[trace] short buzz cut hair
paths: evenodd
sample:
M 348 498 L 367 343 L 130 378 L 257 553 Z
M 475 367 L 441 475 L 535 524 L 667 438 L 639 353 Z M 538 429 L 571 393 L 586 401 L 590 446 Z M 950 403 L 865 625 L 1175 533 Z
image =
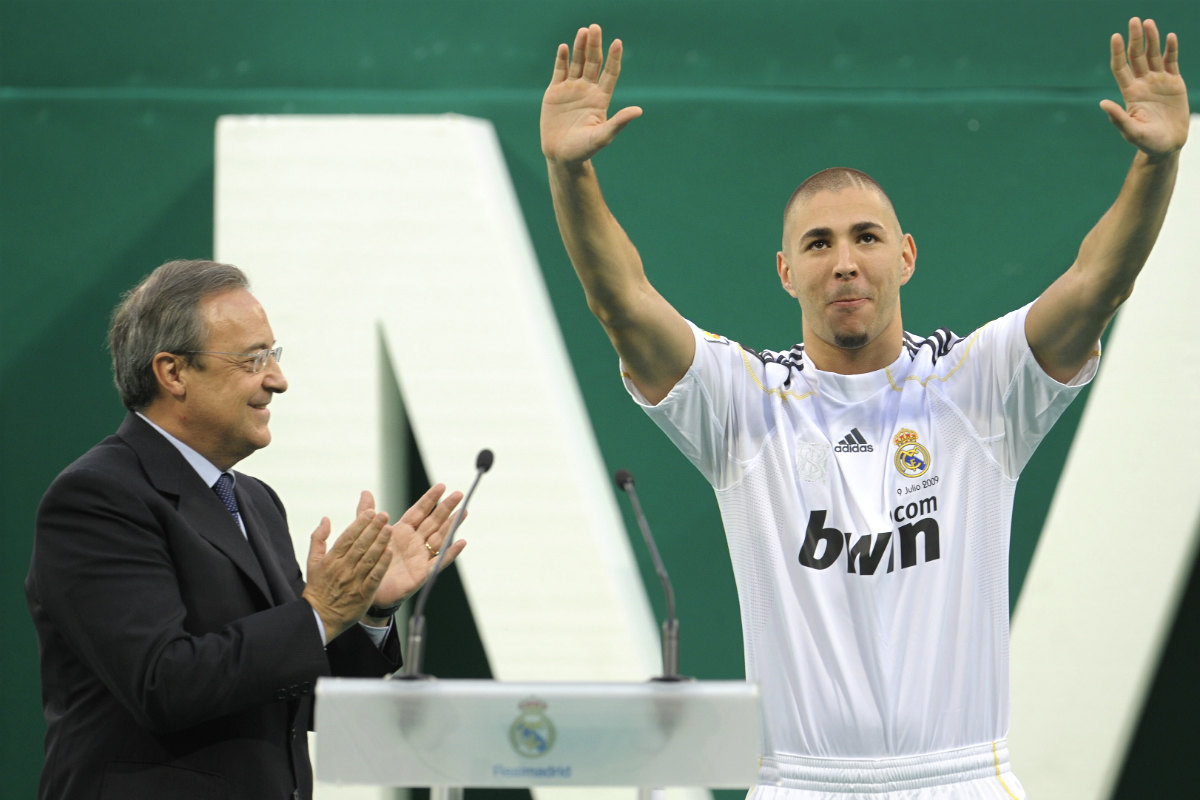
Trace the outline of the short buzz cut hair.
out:
M 846 167 L 832 167 L 820 171 L 812 175 L 802 182 L 793 192 L 785 205 L 783 216 L 783 223 L 785 228 L 792 209 L 799 202 L 808 199 L 819 193 L 827 191 L 837 192 L 847 188 L 869 189 L 878 193 L 894 211 L 890 198 L 880 184 L 868 174 L 857 169 Z
M 112 357 L 114 382 L 127 409 L 138 412 L 150 405 L 158 394 L 159 388 L 153 369 L 154 356 L 161 352 L 181 354 L 203 349 L 209 333 L 200 309 L 200 302 L 211 294 L 250 287 L 247 276 L 238 267 L 205 260 L 176 260 L 162 264 L 125 294 L 113 313 L 109 330 L 109 346 Z

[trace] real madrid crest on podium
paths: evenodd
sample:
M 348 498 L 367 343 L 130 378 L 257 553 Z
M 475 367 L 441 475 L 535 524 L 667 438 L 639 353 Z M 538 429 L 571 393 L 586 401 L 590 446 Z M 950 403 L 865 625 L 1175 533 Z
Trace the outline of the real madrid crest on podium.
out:
M 540 757 L 550 751 L 555 741 L 555 727 L 545 712 L 547 704 L 534 696 L 519 702 L 520 713 L 509 728 L 509 736 L 513 749 L 520 755 L 530 758 Z

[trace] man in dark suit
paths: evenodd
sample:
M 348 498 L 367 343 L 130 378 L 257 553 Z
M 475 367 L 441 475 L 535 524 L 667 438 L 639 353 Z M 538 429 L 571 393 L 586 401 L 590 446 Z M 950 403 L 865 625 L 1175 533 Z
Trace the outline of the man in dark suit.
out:
M 240 269 L 211 262 L 168 262 L 128 293 L 114 313 L 110 334 L 115 380 L 129 413 L 118 430 L 61 472 L 40 505 L 26 595 L 39 640 L 47 736 L 39 796 L 47 799 L 170 798 L 310 798 L 313 790 L 306 732 L 311 725 L 313 684 L 320 675 L 382 676 L 400 664 L 399 642 L 390 615 L 428 576 L 462 494 L 435 485 L 393 525 L 364 491 L 354 520 L 330 547 L 328 517 L 312 533 L 305 583 L 296 560 L 282 503 L 269 486 L 248 475 L 230 472 L 235 463 L 270 442 L 268 403 L 287 388 L 271 327 Z M 457 541 L 445 559 L 448 564 L 464 547 Z

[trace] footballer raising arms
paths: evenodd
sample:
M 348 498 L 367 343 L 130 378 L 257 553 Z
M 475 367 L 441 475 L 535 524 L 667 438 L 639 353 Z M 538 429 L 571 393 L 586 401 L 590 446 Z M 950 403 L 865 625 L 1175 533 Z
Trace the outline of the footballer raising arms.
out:
M 782 288 L 800 304 L 802 344 L 758 353 L 691 325 L 648 282 L 639 254 L 603 200 L 592 158 L 643 112 L 636 106 L 609 112 L 621 67 L 622 43 L 614 39 L 605 55 L 599 26 L 579 29 L 572 47 L 559 45 L 541 113 L 541 138 L 559 230 L 589 303 L 619 353 L 630 395 L 709 481 L 717 495 L 741 604 L 747 679 L 760 684 L 764 748 L 754 800 L 814 800 L 828 797 L 927 798 L 952 796 L 969 800 L 1025 796 L 1008 763 L 1008 554 L 1016 480 L 1045 433 L 1098 369 L 1098 340 L 1144 266 L 1165 218 L 1190 121 L 1176 35 L 1162 37 L 1154 21 L 1134 18 L 1110 43 L 1111 68 L 1124 102 L 1102 101 L 1101 108 L 1136 152 L 1116 201 L 1085 237 L 1071 266 L 1035 300 L 961 338 L 944 328 L 924 339 L 904 331 L 899 293 L 916 269 L 917 242 L 902 230 L 887 194 L 869 175 L 847 168 L 824 169 L 803 182 L 786 204 L 776 271 Z

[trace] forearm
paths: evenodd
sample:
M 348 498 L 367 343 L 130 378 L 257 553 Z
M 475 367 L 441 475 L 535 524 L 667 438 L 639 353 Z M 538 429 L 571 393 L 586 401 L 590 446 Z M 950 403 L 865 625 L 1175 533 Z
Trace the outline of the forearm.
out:
M 548 159 L 552 197 L 562 239 L 584 289 L 590 310 L 600 320 L 632 379 L 647 400 L 655 404 L 665 397 L 691 364 L 694 354 L 694 338 L 685 320 L 647 280 L 638 252 L 605 203 L 591 161 L 568 167 Z
M 1083 240 L 1073 269 L 1077 270 L 1086 298 L 1097 314 L 1111 314 L 1131 293 L 1134 282 L 1147 260 L 1163 224 L 1177 175 L 1179 153 L 1175 152 L 1154 160 L 1141 151 L 1135 157 L 1117 199 Z
M 234 715 L 280 699 L 282 694 L 308 691 L 318 677 L 329 674 L 329 665 L 306 604 L 290 603 L 243 617 L 222 630 L 202 635 L 178 634 L 166 644 L 122 630 L 119 636 L 103 629 L 103 622 L 85 616 L 82 623 L 95 629 L 83 636 L 72 630 L 63 637 L 77 650 L 93 675 L 88 680 L 98 679 L 138 722 L 149 729 L 165 732 L 183 730 L 226 715 Z
M 1117 199 L 1083 240 L 1075 263 L 1047 289 L 1034 305 L 1026 321 L 1027 339 L 1038 361 L 1051 376 L 1061 381 L 1069 380 L 1093 353 L 1096 343 L 1119 307 L 1131 294 L 1136 279 L 1147 260 L 1164 220 L 1176 177 L 1178 162 L 1177 152 L 1156 161 L 1140 151 L 1135 158 Z
M 606 328 L 626 326 L 635 315 L 639 296 L 650 290 L 637 250 L 606 204 L 591 160 L 575 164 L 562 164 L 548 159 L 547 163 L 554 210 L 562 240 L 586 295 L 589 307 Z

